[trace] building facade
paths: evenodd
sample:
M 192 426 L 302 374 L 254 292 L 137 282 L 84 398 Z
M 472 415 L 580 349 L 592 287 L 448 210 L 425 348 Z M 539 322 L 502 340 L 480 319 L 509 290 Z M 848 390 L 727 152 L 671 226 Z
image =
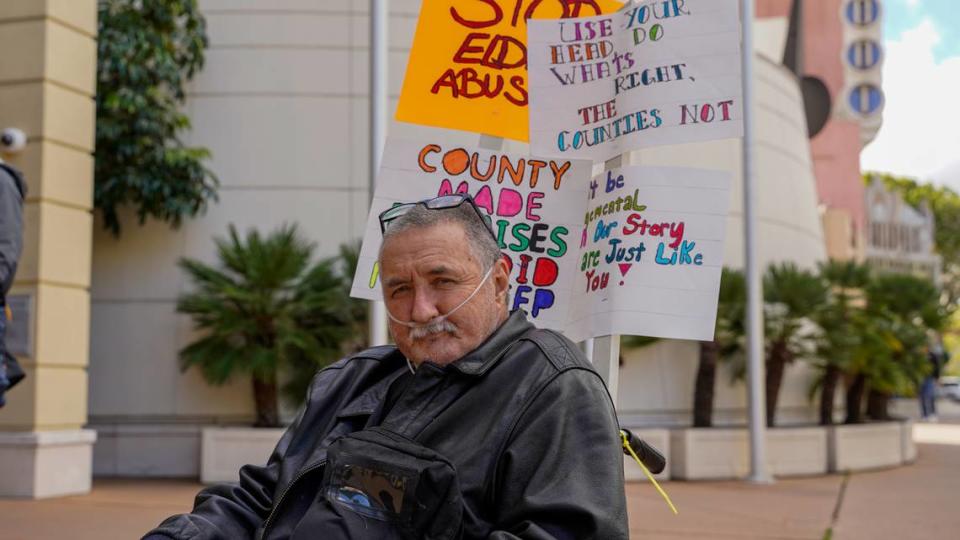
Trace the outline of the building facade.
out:
M 880 271 L 912 274 L 930 279 L 935 283 L 939 282 L 942 266 L 942 260 L 935 250 L 935 224 L 933 212 L 926 205 L 916 208 L 906 203 L 899 194 L 888 190 L 880 179 L 873 178 L 866 189 L 866 201 L 868 222 L 867 241 L 865 259 L 872 267 Z
M 212 149 L 212 166 L 222 182 L 220 201 L 203 216 L 174 231 L 156 223 L 128 230 L 119 241 L 100 231 L 95 234 L 92 313 L 90 425 L 100 434 L 95 454 L 95 472 L 106 475 L 197 476 L 200 432 L 204 426 L 249 423 L 254 409 L 249 384 L 241 380 L 222 388 L 209 388 L 196 372 L 180 373 L 176 354 L 193 336 L 189 320 L 174 313 L 175 300 L 189 285 L 175 263 L 182 256 L 212 261 L 214 236 L 223 235 L 229 223 L 266 230 L 285 222 L 299 222 L 302 232 L 318 242 L 321 254 L 333 254 L 339 243 L 361 237 L 367 211 L 368 159 L 368 1 L 360 0 L 333 2 L 316 0 L 248 1 L 206 0 L 200 3 L 208 20 L 210 40 L 206 67 L 191 86 L 188 107 L 194 126 L 191 142 Z M 794 76 L 780 64 L 778 54 L 757 54 L 757 164 L 761 187 L 759 240 L 763 263 L 792 259 L 809 268 L 826 257 L 817 203 L 817 194 L 799 89 Z M 625 417 L 679 424 L 688 419 L 696 343 L 665 342 L 647 352 L 653 356 L 627 360 L 621 380 L 619 403 Z M 729 140 L 636 152 L 630 159 L 635 164 L 700 166 L 727 170 L 740 177 L 740 141 Z M 390 2 L 390 104 L 395 106 L 419 9 L 419 1 Z M 742 259 L 741 189 L 733 187 L 732 211 L 728 220 L 726 264 L 737 266 Z M 721 409 L 728 410 L 732 422 L 744 410 L 743 392 L 735 385 L 720 390 Z M 783 398 L 784 408 L 802 409 L 807 375 L 800 373 L 796 396 Z M 403 136 L 429 129 L 393 122 L 389 132 Z M 449 131 L 447 137 L 463 144 L 476 144 L 477 135 Z M 525 144 L 508 143 L 508 150 L 525 152 Z
M 811 136 L 810 144 L 822 220 L 828 253 L 831 258 L 843 260 L 864 259 L 867 228 L 867 214 L 860 165 L 860 152 L 872 140 L 882 124 L 883 100 L 881 73 L 883 62 L 882 30 L 883 26 L 883 6 L 881 0 L 797 0 L 800 5 L 797 50 L 797 74 L 805 79 L 807 84 L 823 85 L 827 92 L 827 116 L 822 128 Z M 762 0 L 757 3 L 757 16 L 773 24 L 787 24 L 795 0 Z
M 225 235 L 229 224 L 266 231 L 294 221 L 318 246 L 318 255 L 332 255 L 341 243 L 362 237 L 369 196 L 369 0 L 200 0 L 211 40 L 205 68 L 191 84 L 186 108 L 194 126 L 188 142 L 212 150 L 211 166 L 221 181 L 220 198 L 206 213 L 175 230 L 155 222 L 136 227 L 131 213 L 122 237 L 116 239 L 91 220 L 93 113 L 96 0 L 16 0 L 0 3 L 0 28 L 10 30 L 28 22 L 51 30 L 33 54 L 52 61 L 19 64 L 0 58 L 0 121 L 29 127 L 29 150 L 16 159 L 31 179 L 28 247 L 16 290 L 33 298 L 34 357 L 27 362 L 32 385 L 11 394 L 12 403 L 0 415 L 0 458 L 7 441 L 49 432 L 68 432 L 88 454 L 96 431 L 93 472 L 104 476 L 198 476 L 201 429 L 207 425 L 246 425 L 254 418 L 250 383 L 241 379 L 222 387 L 209 387 L 196 371 L 180 372 L 177 354 L 195 335 L 189 319 L 175 312 L 176 299 L 191 286 L 176 264 L 182 256 L 214 262 L 214 238 Z M 758 0 L 755 28 L 756 174 L 759 185 L 759 250 L 762 265 L 789 260 L 809 269 L 832 254 L 829 213 L 835 206 L 851 234 L 840 244 L 853 246 L 863 231 L 863 192 L 848 181 L 858 174 L 863 122 L 836 117 L 811 141 L 801 78 L 782 63 L 789 36 L 789 0 Z M 626 352 L 617 403 L 625 426 L 680 425 L 689 422 L 698 349 L 696 342 L 664 341 L 646 349 Z M 824 70 L 828 88 L 839 96 L 848 83 L 841 62 L 844 39 L 841 0 L 806 1 L 805 27 L 825 31 L 825 38 L 806 40 L 808 70 Z M 635 151 L 627 160 L 633 164 L 705 167 L 729 171 L 740 180 L 741 141 L 735 139 Z M 390 105 L 395 107 L 420 6 L 420 0 L 390 1 Z M 780 419 L 799 424 L 815 417 L 805 395 L 813 375 L 801 364 L 789 368 L 780 402 Z M 720 375 L 716 394 L 718 423 L 743 423 L 746 404 L 744 387 Z M 724 264 L 738 268 L 743 260 L 742 183 L 734 181 Z M 393 123 L 390 134 L 415 135 L 429 128 Z M 450 142 L 477 144 L 477 135 L 449 131 Z M 0 496 L 8 482 L 0 459 Z M 525 152 L 525 145 L 508 143 L 507 150 Z
M 29 376 L 8 394 L 8 405 L 0 410 L 0 496 L 41 497 L 86 492 L 90 487 L 91 452 L 96 433 L 84 428 L 87 421 L 89 333 L 94 130 L 95 120 L 97 0 L 5 0 L 0 7 L 0 128 L 18 128 L 27 135 L 27 146 L 19 153 L 1 156 L 24 172 L 29 186 L 24 211 L 24 248 L 14 287 L 9 298 L 14 309 L 13 332 L 17 337 L 12 345 Z

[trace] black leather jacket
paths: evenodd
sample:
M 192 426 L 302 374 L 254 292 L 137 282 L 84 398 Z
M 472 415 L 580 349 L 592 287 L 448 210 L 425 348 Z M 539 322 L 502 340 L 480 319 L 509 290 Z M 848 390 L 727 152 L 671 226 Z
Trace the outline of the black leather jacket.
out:
M 423 533 L 384 534 L 375 519 L 344 518 L 324 495 L 330 474 L 325 474 L 329 446 L 347 434 L 379 425 L 442 456 L 453 466 L 459 487 L 455 531 L 448 537 L 468 539 L 624 539 L 628 537 L 622 457 L 614 408 L 604 383 L 572 342 L 554 332 L 535 329 L 518 310 L 480 347 L 447 367 L 424 363 L 385 416 L 381 408 L 391 383 L 408 370 L 404 357 L 393 347 L 375 347 L 321 370 L 312 383 L 305 408 L 280 441 L 265 467 L 248 465 L 241 469 L 239 484 L 214 486 L 199 493 L 192 513 L 171 517 L 149 534 L 178 539 L 265 539 L 429 537 Z

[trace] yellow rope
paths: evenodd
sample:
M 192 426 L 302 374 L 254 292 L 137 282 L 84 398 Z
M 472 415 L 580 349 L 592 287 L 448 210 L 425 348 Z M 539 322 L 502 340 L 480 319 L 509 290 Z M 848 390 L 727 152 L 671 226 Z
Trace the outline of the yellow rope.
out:
M 678 515 L 678 511 L 667 494 L 662 488 L 648 469 L 642 462 L 629 444 L 626 433 L 621 430 L 621 437 L 623 446 L 636 461 L 656 489 L 666 502 L 675 515 Z

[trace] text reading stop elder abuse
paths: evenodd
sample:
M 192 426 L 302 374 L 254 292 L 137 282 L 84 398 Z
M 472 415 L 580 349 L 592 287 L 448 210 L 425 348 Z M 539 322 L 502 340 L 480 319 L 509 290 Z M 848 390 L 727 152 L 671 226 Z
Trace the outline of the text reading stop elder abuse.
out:
M 615 12 L 623 4 L 613 0 L 430 0 L 422 3 L 416 31 L 397 110 L 397 119 L 401 121 L 462 130 L 524 141 L 528 140 L 527 20 L 539 18 L 574 18 Z

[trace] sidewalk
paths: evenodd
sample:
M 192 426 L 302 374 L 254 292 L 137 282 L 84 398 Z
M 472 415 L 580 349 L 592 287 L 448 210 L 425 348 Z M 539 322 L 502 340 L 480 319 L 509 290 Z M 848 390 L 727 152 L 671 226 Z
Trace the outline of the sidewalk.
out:
M 751 485 L 741 482 L 672 482 L 664 485 L 681 513 L 674 517 L 650 485 L 630 484 L 627 489 L 632 537 L 669 540 L 712 539 L 823 539 L 834 511 L 843 479 L 840 475 L 804 479 L 782 480 L 768 486 Z M 958 538 L 960 521 L 956 498 L 960 493 L 960 418 L 956 423 L 918 424 L 915 431 L 919 454 L 916 464 L 891 470 L 852 474 L 833 533 L 833 540 L 938 538 Z M 188 510 L 200 485 L 186 481 L 100 480 L 91 495 L 39 501 L 0 501 L 0 540 L 93 540 L 137 538 L 168 515 Z
M 797 539 L 821 540 L 830 525 L 844 477 L 838 475 L 803 479 L 780 480 L 770 486 L 752 485 L 741 482 L 670 482 L 665 487 L 681 514 L 674 516 L 651 487 L 632 483 L 627 489 L 631 522 L 631 537 L 669 540 L 714 539 Z M 851 474 L 833 533 L 832 540 L 938 539 L 960 537 L 960 512 L 956 511 L 960 492 L 960 418 L 956 424 L 916 424 L 914 437 L 918 444 L 918 459 L 913 465 L 887 470 Z

